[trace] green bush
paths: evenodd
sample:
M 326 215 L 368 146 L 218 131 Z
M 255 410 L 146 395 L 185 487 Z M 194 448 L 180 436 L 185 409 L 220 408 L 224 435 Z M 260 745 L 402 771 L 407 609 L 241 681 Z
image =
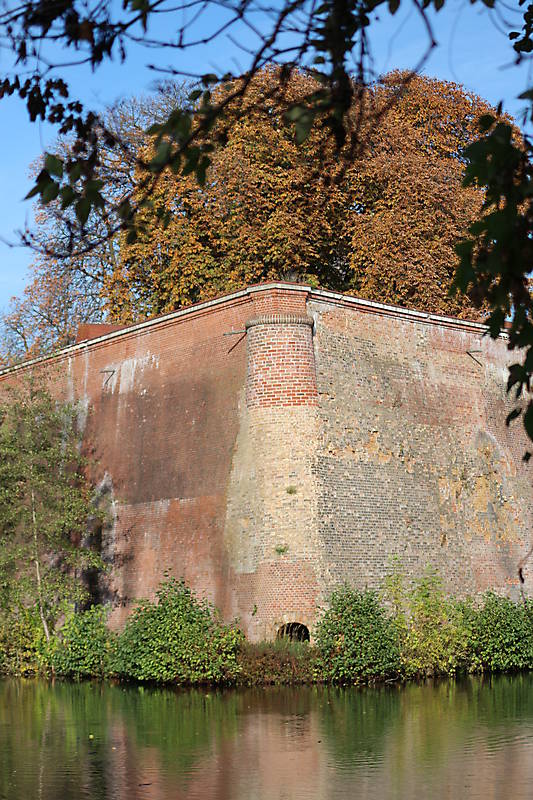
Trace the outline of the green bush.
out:
M 436 675 L 454 675 L 468 668 L 470 656 L 470 643 L 472 619 L 475 614 L 473 607 L 469 602 L 460 603 L 449 598 L 444 594 L 440 578 L 434 570 L 428 569 L 424 575 L 409 588 L 405 588 L 403 575 L 397 570 L 387 579 L 385 597 L 393 609 L 393 624 L 396 629 L 400 647 L 402 672 L 407 677 L 423 678 Z
M 36 608 L 21 608 L 9 614 L 0 617 L 0 674 L 27 676 L 39 674 L 47 671 L 49 647 L 46 641 L 41 623 Z
M 56 641 L 50 659 L 55 672 L 59 676 L 73 678 L 77 680 L 94 677 L 103 677 L 109 672 L 110 654 L 112 643 L 112 635 L 106 625 L 106 610 L 100 606 L 93 606 L 89 609 L 69 616 L 56 636 Z
M 329 607 L 317 624 L 315 645 L 283 639 L 255 644 L 246 642 L 239 629 L 222 624 L 210 603 L 199 601 L 184 583 L 171 578 L 161 585 L 154 602 L 145 601 L 135 610 L 118 636 L 107 629 L 105 611 L 101 606 L 70 615 L 47 643 L 37 608 L 20 608 L 0 616 L 0 674 L 26 676 L 54 672 L 59 676 L 77 679 L 114 675 L 129 680 L 187 685 L 206 683 L 253 685 L 312 683 L 318 681 L 358 683 L 389 677 L 422 678 L 437 675 L 455 675 L 461 672 L 509 672 L 533 668 L 533 604 L 525 606 L 488 592 L 480 604 L 447 598 L 438 575 L 430 569 L 414 584 L 407 583 L 398 569 L 387 580 L 383 605 L 377 592 L 361 592 L 345 586 L 332 594 Z
M 533 623 L 531 606 L 525 607 L 520 603 L 514 603 L 508 599 L 492 593 L 486 593 L 483 604 L 473 617 L 471 637 L 471 671 L 492 672 L 506 672 L 533 668 Z
M 183 582 L 170 578 L 162 584 L 157 593 L 155 602 L 145 601 L 131 615 L 118 639 L 113 665 L 113 672 L 120 677 L 141 681 L 153 681 L 162 683 L 193 684 L 208 682 L 217 683 L 227 683 L 234 682 L 239 672 L 237 656 L 244 637 L 238 629 L 220 624 L 212 606 L 205 601 L 199 601 Z
M 345 586 L 331 594 L 328 609 L 318 624 L 316 634 L 316 645 L 320 655 L 319 675 L 326 680 L 345 683 L 355 683 L 394 675 L 398 673 L 400 668 L 400 658 L 396 628 L 380 603 L 377 593 L 370 591 L 360 592 Z

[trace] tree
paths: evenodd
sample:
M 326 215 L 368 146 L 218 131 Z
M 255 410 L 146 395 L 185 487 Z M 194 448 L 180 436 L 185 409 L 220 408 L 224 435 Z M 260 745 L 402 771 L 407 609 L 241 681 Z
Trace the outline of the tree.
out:
M 63 259 L 40 255 L 37 273 L 23 300 L 6 316 L 4 324 L 28 354 L 70 343 L 80 321 L 106 319 L 131 322 L 264 280 L 290 278 L 380 301 L 414 307 L 431 312 L 478 318 L 479 312 L 467 297 L 449 294 L 457 262 L 454 247 L 482 205 L 482 194 L 476 187 L 462 188 L 463 149 L 476 138 L 477 119 L 490 110 L 487 104 L 453 84 L 421 77 L 414 78 L 406 90 L 404 73 L 393 73 L 365 91 L 358 102 L 372 111 L 364 115 L 357 104 L 350 110 L 351 128 L 359 124 L 367 142 L 365 153 L 339 168 L 338 154 L 324 131 L 313 130 L 304 142 L 297 143 L 294 127 L 274 98 L 260 107 L 260 98 L 269 96 L 279 80 L 276 69 L 266 69 L 256 75 L 244 104 L 251 106 L 229 130 L 224 148 L 214 152 L 203 188 L 192 175 L 163 173 L 155 189 L 149 206 L 138 215 L 139 234 L 133 242 L 125 232 L 90 253 Z M 115 159 L 104 173 L 103 192 L 115 192 L 116 175 L 123 175 L 125 186 L 143 186 L 143 175 L 130 176 L 128 164 Z M 56 200 L 41 215 L 39 239 L 56 238 L 64 228 Z M 318 87 L 314 79 L 297 71 L 285 87 L 287 99 L 294 103 Z M 122 113 L 121 135 L 146 151 L 151 145 L 131 116 Z M 153 114 L 164 113 L 165 105 L 175 102 L 177 92 L 168 86 L 153 106 Z M 371 125 L 374 114 L 382 115 L 378 129 Z M 137 108 L 139 101 L 131 100 L 127 109 Z
M 29 375 L 18 387 L 1 393 L 0 414 L 0 610 L 5 614 L 17 614 L 22 608 L 33 607 L 37 609 L 45 638 L 49 640 L 56 621 L 67 604 L 83 602 L 87 595 L 81 579 L 84 569 L 102 567 L 99 555 L 83 545 L 88 533 L 89 519 L 93 513 L 90 491 L 84 476 L 76 425 L 77 409 L 71 405 L 58 403 L 36 375 Z
M 487 321 L 491 337 L 497 338 L 505 325 L 507 330 L 509 350 L 518 350 L 518 360 L 510 367 L 507 389 L 514 392 L 516 404 L 507 418 L 507 424 L 521 416 L 528 437 L 533 441 L 533 400 L 530 393 L 533 370 L 533 300 L 530 277 L 533 266 L 533 148 L 531 142 L 517 142 L 509 125 L 499 122 L 489 114 L 481 121 L 488 135 L 466 149 L 468 164 L 465 181 L 467 185 L 480 185 L 484 187 L 483 215 L 470 226 L 468 237 L 457 246 L 461 261 L 454 284 L 460 291 L 474 293 L 479 303 L 485 303 L 491 311 Z M 527 462 L 531 454 L 528 450 L 523 456 Z
M 192 3 L 197 13 L 187 14 L 190 4 L 176 5 L 165 0 L 126 0 L 121 9 L 109 4 L 71 0 L 59 4 L 27 1 L 17 5 L 4 0 L 4 11 L 0 16 L 0 42 L 14 55 L 0 88 L 0 96 L 16 94 L 24 100 L 32 119 L 42 118 L 57 125 L 61 135 L 71 135 L 73 143 L 69 154 L 49 153 L 30 195 L 38 195 L 45 204 L 59 197 L 64 208 L 72 208 L 83 230 L 92 212 L 106 213 L 112 225 L 106 236 L 123 227 L 133 238 L 137 230 L 137 212 L 149 206 L 152 190 L 167 167 L 175 172 L 192 173 L 202 184 L 214 150 L 225 139 L 225 133 L 252 107 L 238 102 L 250 96 L 255 76 L 266 66 L 278 65 L 278 81 L 270 87 L 268 96 L 258 98 L 259 107 L 271 99 L 295 125 L 297 137 L 302 141 L 316 124 L 338 148 L 353 156 L 366 143 L 358 125 L 347 124 L 348 112 L 374 77 L 368 45 L 368 29 L 378 9 L 394 14 L 401 3 L 382 0 L 331 0 L 318 4 L 311 0 L 292 0 L 270 5 L 249 0 L 232 0 L 205 5 Z M 156 143 L 147 161 L 138 160 L 145 173 L 141 191 L 120 199 L 105 197 L 98 174 L 102 146 L 125 150 L 129 146 L 105 121 L 71 97 L 66 80 L 68 65 L 89 64 L 95 69 L 108 58 L 126 59 L 128 47 L 133 45 L 179 53 L 228 35 L 236 39 L 252 32 L 256 46 L 242 45 L 249 64 L 243 73 L 186 75 L 196 83 L 185 102 L 176 105 L 150 129 Z M 432 4 L 438 11 L 444 3 L 440 0 L 415 5 L 427 27 L 427 46 L 422 58 L 405 77 L 406 86 L 436 45 L 429 14 Z M 295 70 L 307 69 L 315 81 L 309 92 L 295 100 L 285 91 Z M 62 48 L 73 52 L 72 62 L 62 64 L 58 56 Z M 165 20 L 158 38 L 149 32 L 156 21 Z M 183 73 L 171 66 L 163 71 L 175 77 Z M 81 248 L 96 246 L 90 238 Z
M 31 270 L 31 279 L 21 298 L 13 298 L 8 311 L 0 319 L 0 366 L 10 365 L 23 359 L 42 355 L 73 343 L 80 323 L 106 321 L 105 286 L 109 276 L 117 270 L 118 240 L 117 235 L 108 235 L 113 223 L 103 215 L 93 212 L 81 239 L 72 209 L 63 209 L 57 200 L 37 208 L 35 239 L 37 251 Z M 144 132 L 149 122 L 159 118 L 171 104 L 177 102 L 182 88 L 178 85 L 163 84 L 154 98 L 133 98 L 115 105 L 106 113 L 106 125 L 129 144 L 128 148 L 115 150 L 102 144 L 99 171 L 103 192 L 107 198 L 119 198 L 132 190 L 135 184 L 135 161 L 133 155 L 146 138 Z M 57 142 L 57 151 L 67 158 L 73 143 L 67 138 Z M 31 167 L 36 175 L 43 166 L 42 159 Z M 88 240 L 98 243 L 93 247 L 84 248 L 82 243 Z M 57 251 L 64 253 L 63 257 L 57 258 Z
M 97 322 L 103 320 L 103 305 L 98 281 L 85 271 L 83 264 L 89 258 L 79 259 L 78 269 L 65 261 L 39 256 L 31 271 L 32 279 L 24 291 L 22 298 L 13 298 L 9 310 L 0 320 L 0 367 L 12 365 L 26 358 L 37 357 L 74 343 L 79 325 L 85 322 Z
M 246 97 L 256 75 L 267 64 L 279 65 L 279 80 L 269 98 L 261 98 L 261 105 L 274 96 L 295 126 L 297 140 L 304 141 L 315 127 L 325 132 L 339 153 L 343 148 L 352 157 L 366 145 L 360 124 L 349 129 L 349 111 L 372 77 L 367 33 L 378 11 L 394 14 L 401 5 L 400 0 L 326 0 L 318 5 L 312 0 L 288 0 L 270 5 L 247 0 L 214 1 L 222 16 L 214 25 L 208 16 L 214 4 L 171 3 L 166 0 L 126 0 L 121 7 L 92 0 L 66 0 L 56 3 L 28 0 L 19 4 L 4 0 L 0 18 L 0 40 L 4 51 L 13 53 L 13 63 L 0 82 L 0 97 L 16 94 L 26 103 L 31 119 L 46 119 L 58 126 L 60 134 L 74 137 L 69 155 L 48 154 L 31 193 L 46 204 L 58 198 L 65 209 L 73 209 L 82 234 L 92 213 L 105 216 L 107 238 L 124 229 L 132 242 L 137 235 L 139 214 L 150 207 L 151 198 L 167 167 L 175 174 L 194 174 L 202 185 L 214 151 L 241 117 L 228 111 Z M 468 167 L 467 186 L 480 185 L 486 197 L 480 220 L 472 225 L 469 237 L 460 248 L 461 268 L 455 285 L 491 308 L 490 335 L 497 336 L 507 314 L 512 318 L 509 347 L 522 349 L 508 384 L 524 402 L 514 410 L 512 418 L 522 415 L 528 435 L 533 439 L 533 402 L 526 396 L 533 372 L 533 303 L 529 289 L 532 230 L 531 142 L 516 143 L 511 126 L 494 115 L 486 118 L 478 141 L 465 150 Z M 71 51 L 74 63 L 89 63 L 94 68 L 115 55 L 124 60 L 131 42 L 176 52 L 212 41 L 229 31 L 238 37 L 245 30 L 255 35 L 255 46 L 241 45 L 250 58 L 243 75 L 200 74 L 185 106 L 177 106 L 150 130 L 155 142 L 148 161 L 138 160 L 137 166 L 146 176 L 130 195 L 116 200 L 104 197 L 99 174 L 101 142 L 112 148 L 127 147 L 99 117 L 70 95 L 59 53 Z M 503 26 L 513 44 L 517 64 L 533 54 L 533 1 L 522 3 L 520 12 L 508 22 L 508 7 L 497 0 L 482 0 Z M 429 11 L 447 8 L 445 0 L 413 0 L 415 10 L 423 19 L 427 33 L 426 52 L 405 79 L 406 87 L 437 43 Z M 320 87 L 294 103 L 285 97 L 286 83 L 297 68 L 309 69 Z M 153 19 L 166 14 L 169 35 L 159 39 L 149 33 Z M 99 244 L 91 239 L 80 250 L 86 253 Z M 533 102 L 533 88 L 521 96 Z M 247 115 L 251 109 L 243 103 L 242 112 Z M 211 91 L 216 84 L 223 86 L 220 92 Z M 168 72 L 174 76 L 179 72 L 170 66 Z

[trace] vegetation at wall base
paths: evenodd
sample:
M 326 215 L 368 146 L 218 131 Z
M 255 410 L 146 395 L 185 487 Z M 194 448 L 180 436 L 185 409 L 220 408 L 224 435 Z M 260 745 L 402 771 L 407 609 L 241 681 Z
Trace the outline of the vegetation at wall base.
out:
M 445 596 L 440 578 L 434 570 L 428 569 L 419 580 L 408 586 L 400 569 L 396 568 L 387 578 L 383 597 L 390 607 L 392 624 L 396 632 L 401 657 L 400 672 L 407 678 L 423 678 L 440 675 L 453 676 L 461 672 L 470 671 L 470 657 L 472 645 L 472 625 L 477 613 L 471 601 L 461 602 Z
M 240 686 L 257 686 L 310 684 L 320 681 L 320 676 L 317 650 L 306 642 L 294 642 L 285 638 L 272 641 L 267 641 L 256 643 L 244 642 L 240 649 L 238 659 L 240 670 L 238 681 Z
M 333 592 L 330 599 L 329 606 L 318 623 L 316 641 L 319 654 L 319 671 L 324 679 L 336 683 L 358 683 L 380 678 L 394 677 L 400 675 L 400 655 L 398 638 L 393 620 L 388 616 L 376 592 L 368 591 L 361 592 L 345 586 Z
M 397 569 L 387 579 L 382 595 L 345 586 L 336 589 L 317 624 L 313 644 L 285 639 L 256 643 L 247 642 L 237 625 L 223 625 L 215 608 L 205 601 L 199 600 L 185 583 L 169 577 L 162 584 L 154 600 L 141 602 L 120 634 L 108 629 L 106 608 L 98 606 L 68 614 L 48 643 L 45 639 L 37 607 L 0 617 L 0 674 L 24 676 L 39 675 L 77 680 L 110 678 L 116 680 L 184 686 L 200 685 L 241 686 L 291 685 L 321 683 L 352 685 L 456 676 L 461 674 L 511 672 L 533 669 L 533 605 L 514 602 L 490 592 L 477 602 L 446 597 L 437 573 L 430 569 L 411 585 Z
M 112 672 L 122 678 L 144 682 L 170 683 L 184 685 L 208 683 L 221 684 L 234 683 L 239 674 L 238 653 L 244 638 L 238 627 L 224 625 L 220 622 L 216 610 L 208 602 L 198 600 L 185 583 L 169 577 L 162 584 L 157 592 L 155 601 L 144 601 L 134 611 L 118 639 L 111 667 Z
M 106 609 L 101 606 L 93 606 L 83 612 L 73 613 L 67 618 L 53 647 L 50 654 L 49 663 L 57 676 L 72 678 L 76 680 L 91 678 L 102 678 L 111 673 L 111 659 L 113 652 L 116 638 L 107 626 L 107 616 Z

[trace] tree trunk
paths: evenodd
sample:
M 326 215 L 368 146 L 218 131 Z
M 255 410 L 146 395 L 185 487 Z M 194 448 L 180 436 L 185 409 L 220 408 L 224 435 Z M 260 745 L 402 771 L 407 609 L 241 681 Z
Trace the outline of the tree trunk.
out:
M 38 545 L 37 528 L 35 508 L 35 496 L 33 486 L 31 492 L 32 527 L 33 531 L 34 555 L 34 562 L 36 574 L 39 614 L 47 642 L 50 642 L 50 635 L 48 625 L 44 613 L 42 594 L 42 585 L 40 567 L 38 552 Z

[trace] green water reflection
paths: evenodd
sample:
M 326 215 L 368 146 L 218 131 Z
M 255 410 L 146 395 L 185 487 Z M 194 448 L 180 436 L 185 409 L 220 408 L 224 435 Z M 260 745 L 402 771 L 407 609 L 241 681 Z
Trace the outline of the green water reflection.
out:
M 309 688 L 273 689 L 221 693 L 205 691 L 178 692 L 86 684 L 79 685 L 12 680 L 0 682 L 0 798 L 13 800 L 90 798 L 94 800 L 196 800 L 272 800 L 310 798 L 338 799 L 429 798 L 514 798 L 521 800 L 533 797 L 533 677 L 514 676 L 488 680 L 470 679 L 458 682 L 362 690 Z

